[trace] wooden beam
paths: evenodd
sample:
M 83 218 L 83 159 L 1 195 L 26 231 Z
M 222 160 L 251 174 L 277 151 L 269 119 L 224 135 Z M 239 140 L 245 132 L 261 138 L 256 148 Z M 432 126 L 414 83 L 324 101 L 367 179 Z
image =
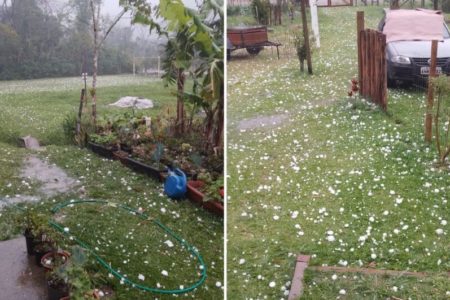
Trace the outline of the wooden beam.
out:
M 428 88 L 427 99 L 427 105 L 425 125 L 425 141 L 430 144 L 432 137 L 432 113 L 434 98 L 434 90 L 432 80 L 436 75 L 436 65 L 437 53 L 438 41 L 433 39 L 431 50 L 431 60 L 429 74 Z
M 362 56 L 361 37 L 361 33 L 364 29 L 364 11 L 358 11 L 357 14 L 357 41 L 358 61 L 358 80 L 360 87 L 361 91 L 363 89 L 362 84 L 363 86 L 362 77 Z

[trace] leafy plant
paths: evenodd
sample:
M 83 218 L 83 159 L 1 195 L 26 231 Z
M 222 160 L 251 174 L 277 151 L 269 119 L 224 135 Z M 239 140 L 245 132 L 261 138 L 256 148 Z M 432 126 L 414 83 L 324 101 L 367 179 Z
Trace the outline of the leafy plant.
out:
M 89 278 L 89 274 L 87 272 L 84 268 L 84 266 L 87 261 L 87 255 L 81 247 L 77 246 L 73 246 L 71 250 L 71 258 L 67 264 L 60 264 L 52 271 L 47 280 L 49 280 L 51 284 L 54 284 L 54 286 L 63 285 L 65 284 L 69 286 L 70 294 L 70 299 L 87 299 L 87 295 L 91 292 L 93 288 L 92 283 Z
M 254 17 L 258 23 L 263 25 L 267 25 L 269 24 L 270 14 L 270 2 L 267 0 L 252 0 L 251 4 L 250 6 Z
M 223 202 L 223 198 L 222 198 L 220 193 L 220 189 L 224 187 L 224 183 L 223 176 L 221 176 L 215 180 L 211 181 L 206 185 L 204 201 L 208 201 L 215 200 Z
M 90 139 L 92 142 L 104 145 L 112 145 L 116 143 L 117 143 L 118 138 L 116 134 L 114 133 L 107 133 L 109 134 L 102 135 L 98 134 L 94 134 L 90 135 Z

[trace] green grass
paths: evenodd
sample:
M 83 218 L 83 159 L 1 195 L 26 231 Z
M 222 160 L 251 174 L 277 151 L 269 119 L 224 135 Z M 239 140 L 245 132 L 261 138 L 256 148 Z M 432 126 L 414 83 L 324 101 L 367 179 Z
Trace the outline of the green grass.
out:
M 268 49 L 253 58 L 239 51 L 228 64 L 228 225 L 228 297 L 234 299 L 275 299 L 284 298 L 294 271 L 295 255 L 300 253 L 312 255 L 311 265 L 337 265 L 366 266 L 374 262 L 379 269 L 413 270 L 443 272 L 450 269 L 450 245 L 448 226 L 450 186 L 449 169 L 434 169 L 435 149 L 423 143 L 423 119 L 425 111 L 425 97 L 423 92 L 410 89 L 389 90 L 388 113 L 384 113 L 366 102 L 346 98 L 351 78 L 357 77 L 356 42 L 356 10 L 365 10 L 366 27 L 375 28 L 382 15 L 382 7 L 319 9 L 321 48 L 313 53 L 313 76 L 301 74 L 295 56 L 282 47 L 280 60 Z M 338 282 L 329 292 L 324 284 L 308 289 L 309 299 L 330 299 L 339 296 L 336 292 L 343 288 L 347 289 L 347 299 L 357 299 L 361 296 L 348 287 L 359 282 L 350 278 L 347 284 Z M 239 130 L 239 122 L 245 119 L 286 113 L 289 119 L 277 127 Z M 421 283 L 415 279 L 408 279 L 408 285 L 418 287 L 428 284 L 427 291 L 433 289 L 437 299 L 444 299 L 450 283 L 449 279 L 442 279 L 444 283 L 431 288 L 431 280 Z M 275 27 L 268 39 L 272 40 L 286 40 L 293 28 L 286 19 L 285 26 Z M 388 281 L 383 281 L 369 295 L 371 299 L 385 299 L 384 291 L 389 290 Z M 406 289 L 400 294 L 415 298 L 414 289 Z M 319 281 L 321 275 L 313 275 L 311 280 Z M 268 286 L 272 280 L 276 284 L 274 289 Z M 436 229 L 443 229 L 443 234 L 437 234 Z M 234 19 L 230 23 L 238 24 L 239 20 Z
M 72 177 L 79 181 L 78 187 L 70 193 L 53 197 L 36 204 L 26 204 L 27 209 L 34 209 L 52 217 L 50 210 L 55 204 L 82 197 L 107 200 L 142 209 L 152 217 L 160 221 L 197 248 L 207 264 L 207 281 L 192 293 L 178 296 L 178 298 L 207 299 L 223 299 L 223 289 L 217 286 L 217 282 L 223 283 L 223 224 L 221 220 L 194 206 L 189 201 L 172 201 L 163 194 L 162 185 L 145 176 L 134 173 L 117 162 L 101 158 L 89 151 L 65 143 L 61 125 L 66 113 L 75 112 L 78 106 L 79 89 L 62 89 L 53 87 L 50 79 L 20 83 L 29 86 L 23 91 L 11 89 L 9 93 L 2 94 L 0 101 L 3 108 L 0 135 L 0 198 L 10 197 L 14 195 L 37 195 L 38 183 L 19 177 L 23 161 L 27 155 L 34 154 L 62 168 Z M 193 258 L 173 240 L 174 248 L 167 249 L 164 242 L 171 239 L 152 223 L 140 224 L 137 218 L 107 207 L 81 206 L 62 210 L 64 217 L 62 224 L 70 228 L 71 233 L 93 247 L 97 246 L 99 254 L 114 267 L 134 281 L 152 286 L 159 284 L 165 288 L 177 288 L 181 285 L 187 286 L 198 279 L 198 266 Z M 162 112 L 163 108 L 172 106 L 175 102 L 172 89 L 164 89 L 162 82 L 124 77 L 100 77 L 98 114 L 113 112 L 107 105 L 122 96 L 131 95 L 147 97 L 156 101 L 154 110 L 146 110 L 147 114 L 154 116 Z M 169 295 L 162 296 L 141 292 L 129 286 L 120 284 L 119 280 L 109 277 L 107 272 L 91 259 L 88 268 L 97 287 L 108 285 L 114 287 L 116 299 L 146 299 L 155 297 L 159 299 L 171 299 L 176 297 Z M 0 240 L 8 239 L 20 234 L 19 222 L 23 217 L 23 213 L 11 206 L 0 210 Z M 37 152 L 18 148 L 16 144 L 18 137 L 27 134 L 35 136 L 46 145 L 46 150 Z M 162 276 L 161 270 L 168 270 L 169 276 Z M 138 279 L 139 274 L 146 276 L 144 282 Z M 83 196 L 79 191 L 82 186 L 85 191 Z M 72 78 L 61 81 L 73 82 Z M 0 85 L 8 86 L 9 81 Z

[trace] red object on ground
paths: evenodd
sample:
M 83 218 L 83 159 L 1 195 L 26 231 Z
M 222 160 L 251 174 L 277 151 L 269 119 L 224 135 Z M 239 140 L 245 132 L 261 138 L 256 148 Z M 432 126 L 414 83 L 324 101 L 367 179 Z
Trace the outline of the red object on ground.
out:
M 219 201 L 213 200 L 207 201 L 203 201 L 205 195 L 200 190 L 205 186 L 204 182 L 197 180 L 195 181 L 190 179 L 187 183 L 187 191 L 186 195 L 191 201 L 202 207 L 206 210 L 218 216 L 223 217 L 224 215 L 224 209 L 223 204 Z

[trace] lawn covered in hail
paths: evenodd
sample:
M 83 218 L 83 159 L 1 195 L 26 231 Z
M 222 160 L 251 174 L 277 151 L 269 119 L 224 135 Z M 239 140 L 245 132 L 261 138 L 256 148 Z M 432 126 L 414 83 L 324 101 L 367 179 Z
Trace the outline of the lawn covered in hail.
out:
M 450 203 L 450 175 L 448 169 L 434 169 L 435 147 L 422 142 L 425 107 L 425 93 L 417 89 L 389 89 L 388 114 L 362 100 L 346 98 L 351 78 L 357 77 L 356 38 L 356 10 L 365 10 L 366 28 L 375 28 L 382 15 L 382 7 L 319 8 L 321 48 L 314 50 L 312 58 L 314 75 L 300 74 L 298 61 L 293 53 L 289 56 L 285 47 L 280 47 L 281 59 L 277 60 L 275 52 L 267 49 L 252 58 L 242 51 L 234 52 L 228 66 L 228 244 L 228 294 L 230 299 L 274 299 L 287 298 L 298 253 L 311 255 L 310 265 L 357 266 L 384 269 L 428 271 L 433 273 L 427 280 L 401 277 L 378 280 L 359 274 L 338 275 L 316 272 L 308 273 L 304 295 L 308 299 L 384 299 L 388 297 L 446 299 L 450 296 L 450 279 L 440 275 L 450 269 Z M 273 41 L 286 41 L 296 25 L 284 20 L 285 25 L 275 27 L 268 37 Z M 276 116 L 263 126 L 249 126 L 254 118 Z M 250 18 L 243 16 L 229 17 L 229 24 L 237 25 Z M 298 13 L 294 22 L 301 23 Z
M 73 146 L 67 143 L 62 132 L 62 123 L 66 114 L 75 112 L 78 107 L 81 79 L 73 89 L 74 79 L 56 79 L 56 82 L 67 82 L 71 89 L 59 88 L 52 85 L 54 79 L 19 82 L 25 89 L 10 88 L 10 92 L 4 92 L 0 97 L 1 110 L 0 117 L 0 198 L 22 195 L 41 196 L 39 183 L 19 176 L 24 160 L 28 155 L 34 155 L 51 164 L 55 164 L 77 181 L 77 186 L 67 194 L 56 196 L 39 202 L 19 205 L 37 211 L 57 220 L 68 232 L 90 246 L 109 264 L 121 274 L 136 283 L 149 287 L 165 289 L 180 289 L 188 287 L 200 279 L 201 268 L 196 259 L 173 238 L 150 221 L 143 221 L 134 215 L 110 206 L 98 205 L 76 205 L 62 209 L 55 217 L 49 210 L 55 205 L 73 199 L 85 198 L 100 199 L 123 204 L 148 214 L 152 218 L 159 220 L 200 252 L 206 264 L 207 276 L 205 283 L 192 292 L 176 296 L 152 294 L 140 291 L 120 282 L 99 265 L 91 255 L 87 267 L 96 287 L 110 286 L 114 289 L 115 299 L 171 299 L 175 298 L 206 299 L 223 299 L 223 221 L 194 206 L 188 201 L 173 201 L 164 196 L 162 185 L 145 176 L 134 173 L 117 162 L 98 157 L 90 151 Z M 174 104 L 173 89 L 165 89 L 162 82 L 138 77 L 107 76 L 99 78 L 99 114 L 116 110 L 106 105 L 125 95 L 137 95 L 155 100 L 155 108 L 146 112 L 153 116 Z M 0 240 L 12 238 L 20 234 L 19 222 L 24 215 L 17 209 L 10 205 L 0 210 Z M 17 138 L 26 134 L 36 136 L 45 146 L 45 150 L 33 151 L 17 147 Z M 61 243 L 69 249 L 73 242 L 67 239 L 61 239 Z M 8 86 L 8 82 L 1 82 L 0 87 Z

